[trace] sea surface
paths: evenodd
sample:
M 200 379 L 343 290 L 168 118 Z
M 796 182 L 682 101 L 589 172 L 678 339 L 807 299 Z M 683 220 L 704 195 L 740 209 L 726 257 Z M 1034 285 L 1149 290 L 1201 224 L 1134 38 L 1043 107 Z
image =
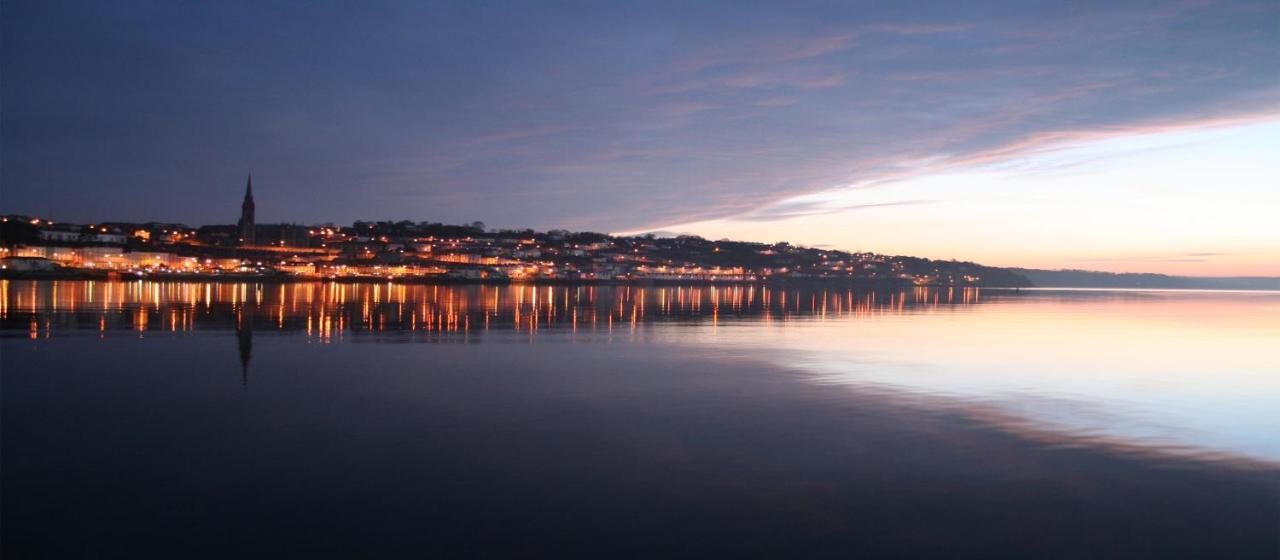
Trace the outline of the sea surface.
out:
M 1278 558 L 1280 547 L 1280 292 L 919 289 L 868 292 L 832 287 L 736 287 L 442 286 L 326 283 L 258 284 L 160 282 L 0 281 L 0 541 L 4 558 L 278 557 L 711 558 Z

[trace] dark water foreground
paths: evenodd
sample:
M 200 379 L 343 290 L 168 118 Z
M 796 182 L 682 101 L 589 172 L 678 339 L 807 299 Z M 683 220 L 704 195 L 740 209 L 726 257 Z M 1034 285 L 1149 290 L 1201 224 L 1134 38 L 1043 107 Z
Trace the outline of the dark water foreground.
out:
M 651 299 L 612 294 L 531 304 L 522 295 L 464 293 L 400 301 L 423 315 L 407 320 L 403 310 L 361 297 L 302 313 L 252 297 L 201 300 L 129 298 L 77 303 L 75 311 L 44 287 L 8 286 L 1 343 L 0 524 L 4 557 L 740 557 L 1275 558 L 1280 551 L 1280 471 L 1268 460 L 1168 453 L 1129 442 L 1031 428 L 997 413 L 891 387 L 816 384 L 811 373 L 776 366 L 764 339 L 759 350 L 720 346 L 708 329 L 748 328 L 765 320 L 804 321 L 818 312 L 814 307 L 734 306 L 704 292 L 682 312 Z M 856 295 L 849 313 L 899 310 L 914 321 L 949 320 L 981 300 L 922 293 L 860 306 Z M 423 335 L 428 303 L 444 315 Z M 13 290 L 45 295 L 29 307 Z M 711 336 L 712 343 L 679 343 L 687 335 Z M 791 294 L 789 301 L 818 302 L 817 294 Z

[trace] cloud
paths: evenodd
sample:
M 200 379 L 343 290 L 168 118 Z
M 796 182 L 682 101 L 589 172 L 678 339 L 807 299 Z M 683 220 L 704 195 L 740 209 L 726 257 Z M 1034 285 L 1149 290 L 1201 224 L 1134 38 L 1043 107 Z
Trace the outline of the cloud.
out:
M 754 104 L 759 107 L 779 107 L 795 105 L 800 102 L 800 99 L 795 97 L 778 96 L 776 97 L 769 97 L 758 101 Z
M 801 217 L 843 212 L 875 209 L 891 207 L 910 206 L 935 203 L 935 200 L 904 200 L 900 201 L 877 203 L 845 204 L 833 204 L 828 201 L 787 201 L 756 210 L 746 214 L 734 217 L 735 220 L 754 222 L 760 222 L 779 221 Z
M 1185 26 L 1205 14 L 1186 7 L 1149 14 L 1123 8 L 1093 13 L 1073 12 L 1058 20 L 995 18 L 979 24 L 902 23 L 856 26 L 826 44 L 834 47 L 797 51 L 817 55 L 783 70 L 771 67 L 769 57 L 736 66 L 731 74 L 705 73 L 655 92 L 664 95 L 689 95 L 758 107 L 775 105 L 777 94 L 753 95 L 753 90 L 786 86 L 785 104 L 803 106 L 810 115 L 733 142 L 743 150 L 742 164 L 755 170 L 755 177 L 744 179 L 740 192 L 760 194 L 753 208 L 740 198 L 709 200 L 665 221 L 675 223 L 738 214 L 742 220 L 760 220 L 777 201 L 852 184 L 865 188 L 915 175 L 997 164 L 1084 143 L 1121 137 L 1259 121 L 1280 111 L 1280 91 L 1267 76 L 1275 72 L 1242 60 L 1235 48 L 1261 55 L 1278 42 L 1275 31 L 1246 23 L 1256 30 L 1252 40 L 1232 41 L 1227 21 L 1243 21 L 1249 16 L 1230 8 L 1221 10 L 1217 27 L 1197 28 Z M 788 161 L 785 149 L 765 148 L 770 157 L 748 156 L 752 137 L 779 145 L 803 144 Z M 704 71 L 730 62 L 728 57 L 688 65 Z M 858 76 L 857 85 L 840 89 L 840 96 L 826 94 L 821 89 L 850 84 L 848 76 Z M 1014 44 L 1028 48 L 1004 54 L 991 53 L 990 48 Z M 761 113 L 744 111 L 750 122 L 763 122 Z M 886 42 L 872 38 L 872 33 L 899 37 Z M 1065 44 L 1055 38 L 1065 34 L 1079 39 Z
M 887 23 L 869 25 L 864 28 L 867 32 L 876 33 L 889 33 L 905 35 L 922 35 L 963 32 L 974 28 L 969 24 L 927 23 L 903 23 L 897 24 Z
M 290 206 L 274 215 L 301 221 L 349 219 L 350 214 L 556 227 L 573 224 L 590 229 L 633 229 L 744 215 L 758 220 L 830 209 L 819 204 L 788 208 L 778 202 L 850 185 L 869 190 L 911 175 L 995 165 L 1081 143 L 1193 127 L 1248 122 L 1280 115 L 1280 89 L 1273 58 L 1280 40 L 1274 1 L 1148 5 L 1105 3 L 1084 9 L 1068 4 L 971 5 L 962 10 L 935 3 L 748 6 L 710 3 L 634 10 L 603 4 L 589 11 L 511 6 L 503 18 L 531 25 L 497 25 L 484 11 L 464 5 L 447 11 L 408 2 L 387 14 L 314 5 L 305 19 L 256 8 L 208 9 L 202 18 L 100 2 L 81 11 L 33 2 L 6 13 L 1 88 L 0 179 L 13 210 L 44 211 L 43 198 L 67 201 L 67 217 L 149 219 L 174 184 L 194 184 L 209 192 L 250 166 Z M 194 223 L 226 221 L 211 193 L 206 204 L 172 204 L 165 214 Z M 85 195 L 105 188 L 120 194 L 103 203 Z
M 1161 263 L 1196 263 L 1209 262 L 1218 257 L 1236 256 L 1240 253 L 1212 252 L 1188 252 L 1186 253 L 1150 254 L 1113 257 L 1099 257 L 1070 259 L 1074 262 L 1138 262 Z
M 777 68 L 719 71 L 701 77 L 673 76 L 656 77 L 633 83 L 628 89 L 629 94 L 652 97 L 694 94 L 724 94 L 746 89 L 772 89 L 783 88 L 816 89 L 834 87 L 844 84 L 855 71 L 823 66 L 804 66 L 789 65 Z
M 857 34 L 851 31 L 842 31 L 812 36 L 779 36 L 741 41 L 732 44 L 710 47 L 684 58 L 671 69 L 673 73 L 691 75 L 711 68 L 749 64 L 753 65 L 797 62 L 847 50 L 856 44 Z
M 1188 120 L 1158 120 L 1150 122 L 1138 122 L 1122 125 L 1102 127 L 1030 132 L 1006 144 L 994 146 L 974 153 L 953 156 L 941 161 L 939 167 L 948 168 L 977 166 L 997 163 L 1020 157 L 1039 154 L 1078 145 L 1114 139 L 1214 128 L 1235 126 L 1280 119 L 1280 99 L 1256 112 L 1234 113 L 1225 111 L 1220 115 Z
M 580 129 L 580 127 L 568 125 L 544 125 L 525 129 L 518 129 L 492 133 L 473 138 L 465 143 L 472 145 L 477 145 L 499 143 L 538 137 L 550 136 Z

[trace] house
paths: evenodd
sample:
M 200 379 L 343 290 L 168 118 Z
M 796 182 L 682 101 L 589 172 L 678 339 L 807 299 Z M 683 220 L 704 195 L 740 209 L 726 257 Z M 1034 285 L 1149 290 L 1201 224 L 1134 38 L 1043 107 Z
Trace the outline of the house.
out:
M 123 232 L 117 229 L 102 227 L 92 233 L 89 240 L 94 243 L 116 245 L 125 245 L 127 240 L 127 235 Z
M 78 242 L 82 239 L 83 227 L 70 224 L 56 224 L 40 229 L 40 239 L 44 241 L 65 242 Z

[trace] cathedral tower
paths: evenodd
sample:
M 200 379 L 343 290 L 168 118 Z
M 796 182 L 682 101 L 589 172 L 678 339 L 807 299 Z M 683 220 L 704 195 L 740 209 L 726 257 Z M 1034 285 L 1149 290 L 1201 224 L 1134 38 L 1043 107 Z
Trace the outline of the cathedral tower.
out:
M 240 219 L 238 223 L 239 229 L 239 244 L 243 246 L 251 246 L 256 244 L 255 225 L 255 204 L 253 199 L 251 174 L 247 182 L 245 195 L 242 205 L 242 211 Z

